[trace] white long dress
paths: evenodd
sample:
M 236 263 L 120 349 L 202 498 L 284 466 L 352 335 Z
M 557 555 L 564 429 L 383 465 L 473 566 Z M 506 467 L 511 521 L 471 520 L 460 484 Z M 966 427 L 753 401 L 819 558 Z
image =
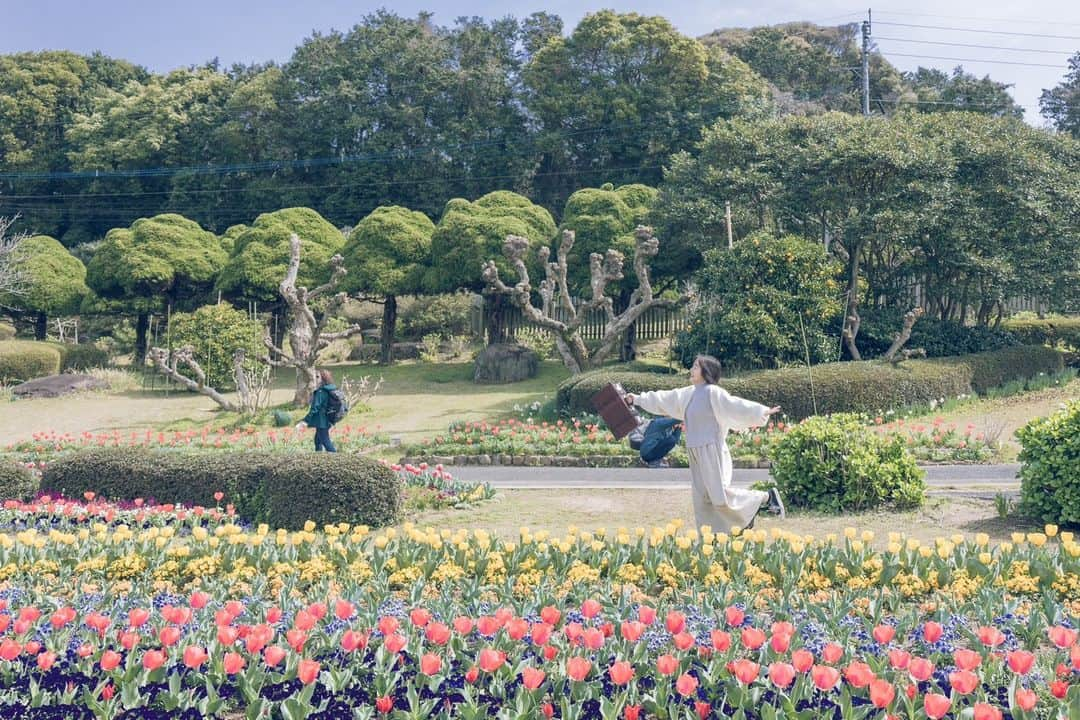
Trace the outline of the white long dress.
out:
M 705 431 L 710 435 L 715 433 L 715 438 L 706 437 L 704 441 L 688 443 L 698 446 L 687 448 L 692 479 L 692 496 L 697 527 L 707 525 L 715 532 L 729 533 L 735 527 L 742 528 L 749 524 L 758 510 L 768 499 L 768 494 L 762 491 L 736 488 L 732 486 L 733 465 L 726 439 L 729 430 L 741 430 L 766 424 L 769 418 L 767 406 L 733 396 L 717 385 L 706 385 L 715 425 Z M 635 404 L 650 413 L 672 417 L 683 421 L 686 425 L 686 436 L 699 435 L 692 426 L 695 417 L 686 417 L 697 387 L 692 385 L 674 390 L 649 392 L 635 396 Z

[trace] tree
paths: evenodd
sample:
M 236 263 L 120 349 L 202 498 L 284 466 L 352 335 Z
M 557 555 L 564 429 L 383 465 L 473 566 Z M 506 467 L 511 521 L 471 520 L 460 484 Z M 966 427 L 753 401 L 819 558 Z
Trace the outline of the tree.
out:
M 347 273 L 340 255 L 335 254 L 329 261 L 329 280 L 310 291 L 304 286 L 297 284 L 301 265 L 301 240 L 294 232 L 289 239 L 289 260 L 285 275 L 279 286 L 279 290 L 289 309 L 288 335 L 289 351 L 274 342 L 268 328 L 264 336 L 264 343 L 271 353 L 264 361 L 278 367 L 293 367 L 296 372 L 296 386 L 293 403 L 297 407 L 307 406 L 318 385 L 315 367 L 319 353 L 335 340 L 347 338 L 362 331 L 361 325 L 352 325 L 342 331 L 330 333 L 325 331 L 326 322 L 346 299 L 343 292 L 333 293 Z M 321 312 L 313 303 L 322 299 L 327 298 Z
M 662 166 L 671 153 L 691 146 L 698 138 L 702 127 L 721 117 L 731 117 L 761 109 L 768 97 L 767 85 L 742 62 L 719 50 L 710 53 L 697 41 L 682 35 L 665 19 L 634 14 L 620 14 L 606 10 L 586 15 L 568 37 L 554 36 L 534 54 L 523 72 L 526 102 L 537 123 L 536 145 L 540 155 L 534 196 L 545 206 L 561 206 L 573 191 L 591 178 L 620 183 L 630 182 L 659 183 Z
M 10 230 L 16 218 L 0 217 L 0 296 L 12 297 L 21 295 L 25 291 L 26 275 L 19 262 L 13 262 L 19 246 L 26 238 L 25 234 L 13 233 Z
M 1017 104 L 1008 91 L 1011 85 L 994 81 L 987 75 L 980 79 L 957 66 L 950 75 L 938 69 L 919 67 L 914 73 L 904 73 L 904 80 L 913 90 L 917 98 L 915 107 L 918 111 L 927 113 L 956 111 L 961 110 L 1000 117 L 1023 118 L 1024 108 Z
M 505 238 L 511 235 L 527 238 L 534 250 L 555 236 L 557 227 L 550 213 L 521 195 L 506 191 L 495 191 L 472 202 L 462 199 L 455 199 L 448 202 L 432 236 L 431 255 L 435 260 L 424 275 L 424 288 L 430 292 L 450 292 L 460 288 L 482 293 L 487 285 L 480 274 L 488 259 L 500 256 Z M 486 294 L 485 301 L 488 343 L 504 342 L 505 336 L 502 308 L 502 294 Z M 508 261 L 500 259 L 496 261 L 503 272 L 511 267 Z
M 607 284 L 623 279 L 624 256 L 618 251 L 610 248 L 604 256 L 594 252 L 589 259 L 592 295 L 579 307 L 573 306 L 568 279 L 568 262 L 575 240 L 574 232 L 563 230 L 555 262 L 550 262 L 550 247 L 542 246 L 537 253 L 545 274 L 537 289 L 543 304 L 538 308 L 532 304 L 532 287 L 525 259 L 532 242 L 527 238 L 510 235 L 504 240 L 503 253 L 518 278 L 518 282 L 508 287 L 501 278 L 498 262 L 488 260 L 483 267 L 483 277 L 489 293 L 509 297 L 522 311 L 527 320 L 555 335 L 556 347 L 568 369 L 576 374 L 600 365 L 612 351 L 629 326 L 646 311 L 655 307 L 676 308 L 689 300 L 689 294 L 684 294 L 674 301 L 653 297 L 648 268 L 648 261 L 658 254 L 659 242 L 648 227 L 639 226 L 635 232 L 635 250 L 633 264 L 637 285 L 626 308 L 616 316 L 612 298 L 605 294 Z M 604 335 L 591 353 L 580 334 L 581 327 L 589 312 L 603 309 L 607 319 Z M 557 307 L 562 307 L 567 319 L 559 320 L 554 316 Z
M 419 292 L 431 258 L 431 239 L 436 227 L 426 215 L 397 206 L 378 208 L 358 223 L 351 232 L 342 252 L 345 266 L 349 271 L 341 287 L 348 291 L 382 296 L 383 310 L 381 337 L 380 363 L 388 365 L 391 361 L 397 314 L 396 295 Z
M 86 284 L 86 269 L 82 262 L 69 253 L 58 241 L 48 236 L 39 235 L 23 239 L 12 253 L 10 261 L 17 266 L 23 277 L 23 285 L 19 293 L 5 295 L 0 301 L 4 305 L 33 316 L 35 320 L 35 339 L 46 340 L 48 316 L 77 313 L 83 298 L 91 292 Z
M 1071 134 L 1075 138 L 1080 139 L 1080 52 L 1076 52 L 1068 61 L 1068 71 L 1062 81 L 1052 89 L 1043 90 L 1040 99 L 1040 112 L 1059 131 Z
M 115 228 L 108 233 L 88 264 L 86 279 L 88 286 L 103 299 L 123 301 L 137 313 L 135 359 L 141 359 L 145 354 L 150 308 L 160 310 L 186 300 L 195 300 L 209 291 L 227 258 L 218 238 L 193 221 L 176 214 L 165 214 L 137 220 L 128 228 Z

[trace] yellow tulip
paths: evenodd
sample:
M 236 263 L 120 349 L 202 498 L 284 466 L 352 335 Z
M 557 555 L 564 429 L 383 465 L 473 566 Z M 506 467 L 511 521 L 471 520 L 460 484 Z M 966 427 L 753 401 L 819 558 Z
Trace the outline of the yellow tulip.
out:
M 1047 537 L 1055 537 L 1058 533 L 1059 529 L 1057 525 L 1053 524 L 1046 524 L 1044 528 L 1044 532 Z
M 988 534 L 984 533 L 977 533 L 975 537 L 975 541 L 976 545 L 980 547 L 984 547 L 988 545 L 990 539 Z
M 850 539 L 854 539 L 857 535 L 857 529 L 853 527 L 845 527 L 843 531 L 845 538 Z

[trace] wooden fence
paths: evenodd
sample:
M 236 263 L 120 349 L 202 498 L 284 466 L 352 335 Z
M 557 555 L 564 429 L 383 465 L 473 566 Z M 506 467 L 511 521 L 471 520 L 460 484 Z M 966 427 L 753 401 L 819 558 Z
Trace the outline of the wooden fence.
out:
M 683 329 L 685 321 L 685 309 L 651 308 L 641 315 L 636 324 L 636 336 L 638 340 L 649 341 L 668 339 Z M 607 316 L 602 310 L 594 309 L 587 311 L 581 330 L 581 337 L 586 340 L 598 340 L 603 337 L 607 326 Z M 508 335 L 513 337 L 519 328 L 536 327 L 526 320 L 518 307 L 510 306 L 503 311 Z M 484 307 L 474 306 L 471 318 L 471 329 L 474 336 L 479 337 L 483 335 L 485 326 Z M 566 309 L 559 307 L 554 314 L 555 318 L 561 321 L 568 320 Z M 579 300 L 573 303 L 578 307 L 583 302 Z

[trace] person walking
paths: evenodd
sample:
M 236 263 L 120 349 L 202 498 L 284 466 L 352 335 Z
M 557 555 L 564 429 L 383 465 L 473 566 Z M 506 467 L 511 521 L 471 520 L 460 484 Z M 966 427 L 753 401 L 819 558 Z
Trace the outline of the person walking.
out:
M 784 517 L 784 507 L 778 491 L 773 487 L 768 492 L 732 487 L 733 464 L 726 440 L 729 430 L 741 430 L 766 424 L 780 409 L 732 396 L 717 384 L 721 369 L 720 362 L 712 356 L 698 355 L 690 370 L 691 386 L 668 391 L 647 392 L 639 395 L 627 394 L 626 403 L 656 415 L 664 415 L 683 422 L 692 480 L 692 494 L 696 525 L 709 525 L 713 532 L 730 532 L 735 528 L 746 529 L 751 527 L 758 512 L 763 508 Z
M 296 429 L 302 432 L 312 426 L 315 430 L 314 442 L 316 451 L 337 452 L 330 436 L 330 428 L 333 423 L 331 419 L 332 413 L 332 405 L 337 401 L 334 394 L 337 389 L 334 383 L 333 375 L 329 370 L 323 369 L 318 372 L 320 384 L 313 394 L 308 412 L 304 419 L 297 424 Z

